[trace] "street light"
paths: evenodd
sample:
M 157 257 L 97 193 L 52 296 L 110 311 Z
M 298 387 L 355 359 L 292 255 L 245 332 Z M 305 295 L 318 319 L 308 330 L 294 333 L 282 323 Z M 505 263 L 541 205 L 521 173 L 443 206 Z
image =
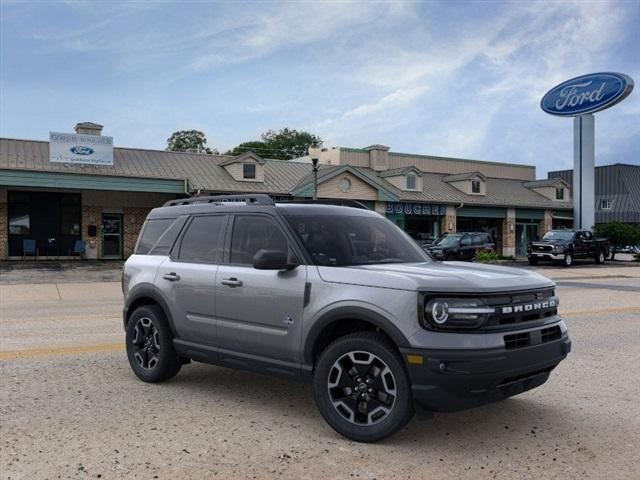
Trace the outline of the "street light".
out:
M 309 149 L 308 152 L 312 162 L 314 179 L 314 187 L 313 200 L 318 200 L 318 166 L 321 149 L 315 142 Z

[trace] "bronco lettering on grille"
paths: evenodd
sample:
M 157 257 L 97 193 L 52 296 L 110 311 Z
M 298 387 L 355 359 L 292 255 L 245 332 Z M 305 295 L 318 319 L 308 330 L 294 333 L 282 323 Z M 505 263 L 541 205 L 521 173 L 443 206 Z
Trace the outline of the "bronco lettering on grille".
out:
M 502 314 L 506 314 L 526 312 L 534 311 L 543 309 L 552 308 L 556 306 L 556 301 L 552 299 L 547 301 L 532 303 L 525 304 L 512 306 L 508 306 L 502 307 Z

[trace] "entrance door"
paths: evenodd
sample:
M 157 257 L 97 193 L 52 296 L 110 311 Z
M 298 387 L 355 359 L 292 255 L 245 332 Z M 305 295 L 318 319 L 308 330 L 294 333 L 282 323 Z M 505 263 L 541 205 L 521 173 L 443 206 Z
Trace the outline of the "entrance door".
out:
M 122 214 L 102 214 L 102 258 L 107 259 L 122 259 Z
M 533 223 L 528 224 L 522 223 L 516 223 L 516 255 L 521 257 L 527 255 L 527 251 L 528 245 L 531 241 L 537 240 L 538 234 L 538 225 Z

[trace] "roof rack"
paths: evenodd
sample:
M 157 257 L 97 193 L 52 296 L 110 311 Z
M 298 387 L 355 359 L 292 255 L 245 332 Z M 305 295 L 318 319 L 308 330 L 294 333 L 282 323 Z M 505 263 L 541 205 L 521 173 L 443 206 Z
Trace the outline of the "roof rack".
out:
M 321 199 L 317 200 L 307 199 L 303 199 L 299 200 L 284 200 L 276 202 L 278 203 L 309 204 L 316 204 L 327 205 L 342 206 L 370 210 L 367 206 L 360 202 L 355 200 L 345 199 Z
M 255 195 L 225 195 L 205 196 L 171 200 L 165 203 L 163 206 L 177 206 L 204 203 L 222 204 L 229 203 L 242 203 L 260 205 L 274 205 L 273 199 L 265 194 L 257 194 Z

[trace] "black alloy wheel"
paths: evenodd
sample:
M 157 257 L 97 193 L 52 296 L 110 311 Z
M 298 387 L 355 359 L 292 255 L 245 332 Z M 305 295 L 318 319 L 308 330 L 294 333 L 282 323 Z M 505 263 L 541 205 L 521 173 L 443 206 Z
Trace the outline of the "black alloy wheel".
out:
M 161 308 L 156 305 L 144 305 L 136 309 L 128 319 L 126 331 L 126 347 L 128 360 L 133 371 L 140 379 L 146 382 L 158 382 L 166 380 L 176 375 L 180 369 L 182 364 L 173 347 L 173 336 L 165 315 Z
M 374 442 L 384 439 L 404 427 L 413 416 L 414 410 L 410 381 L 406 367 L 395 345 L 383 334 L 371 331 L 365 331 L 345 335 L 332 342 L 319 356 L 315 365 L 313 382 L 315 400 L 321 414 L 333 429 L 349 439 L 362 442 Z

